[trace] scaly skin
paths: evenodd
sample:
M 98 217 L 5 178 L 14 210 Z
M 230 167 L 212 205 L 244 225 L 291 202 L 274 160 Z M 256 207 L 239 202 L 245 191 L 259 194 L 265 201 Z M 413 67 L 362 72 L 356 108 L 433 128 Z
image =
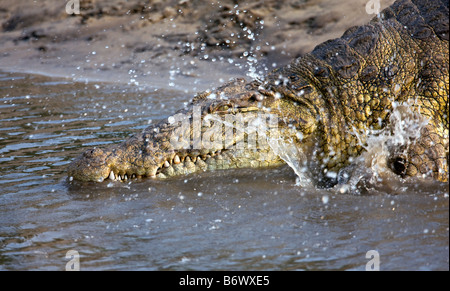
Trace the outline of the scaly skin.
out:
M 429 176 L 448 183 L 449 136 L 449 121 L 448 108 L 449 82 L 448 1 L 399 0 L 366 25 L 348 29 L 340 39 L 330 40 L 318 46 L 310 53 L 293 61 L 290 65 L 272 72 L 262 81 L 254 81 L 247 83 L 241 79 L 228 83 L 212 92 L 199 94 L 187 108 L 178 112 L 179 116 L 185 116 L 191 122 L 183 127 L 181 121 L 168 118 L 121 143 L 102 149 L 87 150 L 69 166 L 68 175 L 81 181 L 102 181 L 106 179 L 121 179 L 146 176 L 163 178 L 192 173 L 197 171 L 234 168 L 276 166 L 284 163 L 267 144 L 262 142 L 265 137 L 275 138 L 280 137 L 285 143 L 294 145 L 307 159 L 304 163 L 318 184 L 331 186 L 337 183 L 336 176 L 328 173 L 337 173 L 349 164 L 352 158 L 361 155 L 369 131 L 382 129 L 389 125 L 394 107 L 407 103 L 414 112 L 408 114 L 419 122 L 425 121 L 426 125 L 419 128 L 419 134 L 403 145 L 387 145 L 390 152 L 387 162 L 392 171 L 402 176 Z M 198 146 L 199 136 L 205 137 L 204 141 L 209 140 L 217 132 L 222 139 L 226 134 L 226 116 L 243 118 L 243 124 L 261 122 L 261 116 L 277 116 L 277 122 L 267 128 L 257 130 L 260 139 L 250 147 L 252 132 L 238 134 L 238 129 L 223 142 Z M 210 124 L 205 121 L 211 115 L 221 118 L 222 122 Z M 185 143 L 185 150 L 174 144 L 174 139 Z M 235 146 L 240 142 L 243 147 Z M 277 130 L 271 131 L 271 126 Z

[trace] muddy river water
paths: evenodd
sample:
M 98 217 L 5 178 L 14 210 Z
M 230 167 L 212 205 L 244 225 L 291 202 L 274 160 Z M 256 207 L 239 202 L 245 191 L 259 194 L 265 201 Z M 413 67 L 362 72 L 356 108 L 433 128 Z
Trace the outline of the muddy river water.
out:
M 299 186 L 296 176 L 290 167 L 260 170 L 237 170 L 198 174 L 164 181 L 145 179 L 130 181 L 80 184 L 68 182 L 65 170 L 69 162 L 87 148 L 117 142 L 146 127 L 148 123 L 166 117 L 182 107 L 182 103 L 189 99 L 184 92 L 99 83 L 75 83 L 71 80 L 50 78 L 33 75 L 0 73 L 0 270 L 64 270 L 71 259 L 66 254 L 79 254 L 79 268 L 83 270 L 361 270 L 378 266 L 380 270 L 449 270 L 449 185 L 430 181 L 386 179 L 355 193 L 338 189 L 319 189 L 312 186 Z

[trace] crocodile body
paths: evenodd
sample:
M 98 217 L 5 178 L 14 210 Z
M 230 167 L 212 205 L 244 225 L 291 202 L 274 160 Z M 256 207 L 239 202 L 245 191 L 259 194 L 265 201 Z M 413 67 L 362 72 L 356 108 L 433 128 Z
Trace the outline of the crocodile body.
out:
M 102 181 L 106 179 L 128 179 L 136 177 L 168 177 L 206 170 L 251 167 L 265 167 L 283 164 L 281 158 L 268 146 L 261 141 L 253 143 L 254 148 L 246 147 L 252 140 L 252 134 L 281 138 L 286 143 L 293 144 L 305 157 L 304 165 L 320 185 L 331 186 L 337 183 L 336 175 L 364 151 L 369 132 L 386 129 L 392 122 L 392 111 L 407 104 L 410 111 L 407 115 L 417 121 L 417 134 L 405 143 L 385 145 L 389 148 L 388 165 L 393 172 L 402 176 L 428 176 L 448 183 L 449 135 L 449 99 L 449 0 L 400 0 L 384 10 L 368 24 L 348 29 L 340 38 L 327 41 L 317 46 L 313 51 L 270 73 L 264 80 L 247 81 L 238 79 L 210 92 L 198 94 L 187 108 L 119 144 L 87 151 L 73 161 L 68 170 L 68 176 L 81 181 Z M 276 123 L 266 122 L 263 129 L 239 132 L 238 124 L 247 126 L 253 123 L 270 120 L 269 115 L 278 119 Z M 206 121 L 211 115 L 222 120 L 214 124 Z M 227 130 L 227 118 L 232 121 L 231 132 Z M 211 143 L 221 136 L 227 138 Z M 184 116 L 184 121 L 173 116 Z M 267 129 L 276 127 L 276 133 Z

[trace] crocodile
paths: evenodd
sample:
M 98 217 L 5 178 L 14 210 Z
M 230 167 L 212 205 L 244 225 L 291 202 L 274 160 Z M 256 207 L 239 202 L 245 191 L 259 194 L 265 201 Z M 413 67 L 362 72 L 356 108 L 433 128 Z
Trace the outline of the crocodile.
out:
M 147 177 L 165 178 L 218 169 L 275 167 L 286 163 L 276 146 L 281 144 L 293 146 L 302 165 L 317 184 L 329 187 L 336 185 L 343 170 L 365 151 L 369 135 L 384 130 L 394 131 L 392 114 L 404 106 L 404 117 L 414 120 L 410 129 L 416 133 L 408 138 L 407 142 L 386 144 L 389 153 L 386 158 L 387 169 L 404 178 L 420 176 L 448 183 L 449 141 L 449 0 L 398 0 L 380 13 L 365 25 L 348 28 L 340 38 L 329 40 L 317 46 L 309 53 L 295 59 L 289 64 L 268 73 L 264 78 L 252 80 L 236 79 L 212 90 L 197 94 L 188 105 L 171 116 L 149 127 L 120 143 L 103 147 L 86 150 L 68 166 L 69 179 L 85 181 L 123 180 Z

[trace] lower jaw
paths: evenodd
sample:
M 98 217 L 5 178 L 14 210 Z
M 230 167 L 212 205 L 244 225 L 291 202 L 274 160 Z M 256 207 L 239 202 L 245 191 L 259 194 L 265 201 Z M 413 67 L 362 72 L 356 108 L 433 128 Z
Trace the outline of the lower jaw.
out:
M 219 154 L 194 157 L 194 158 L 187 156 L 178 161 L 166 162 L 158 168 L 155 175 L 154 175 L 149 178 L 164 179 L 175 177 L 179 177 L 184 176 L 198 172 L 215 171 L 220 170 L 244 168 L 264 168 L 280 166 L 285 163 L 271 151 L 268 152 L 254 151 L 247 152 L 241 151 L 238 156 L 231 152 L 225 151 Z M 123 181 L 136 178 L 141 178 L 144 176 L 133 174 L 126 174 L 122 175 L 114 173 L 112 170 L 107 179 L 117 181 Z

